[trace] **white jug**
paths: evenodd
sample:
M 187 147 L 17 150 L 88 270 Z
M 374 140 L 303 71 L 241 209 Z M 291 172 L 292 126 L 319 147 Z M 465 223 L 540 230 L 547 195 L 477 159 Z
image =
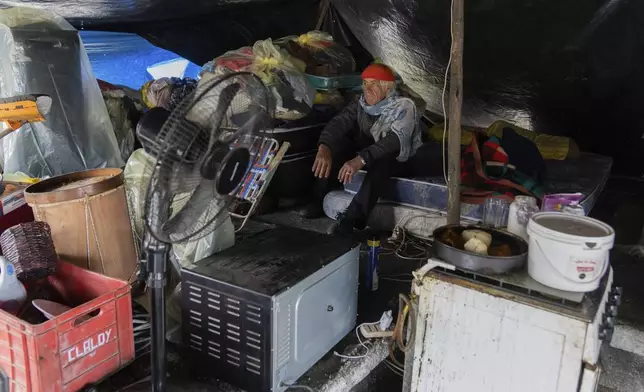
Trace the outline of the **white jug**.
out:
M 26 298 L 27 294 L 23 285 L 17 278 L 15 269 L 13 264 L 4 257 L 0 255 L 0 309 L 15 315 L 19 310 Z

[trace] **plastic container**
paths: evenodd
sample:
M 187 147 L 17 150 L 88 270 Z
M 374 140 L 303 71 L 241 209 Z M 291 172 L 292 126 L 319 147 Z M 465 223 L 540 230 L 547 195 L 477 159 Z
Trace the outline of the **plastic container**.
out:
M 494 197 L 487 198 L 484 204 L 483 221 L 483 225 L 495 228 L 500 228 L 508 226 L 509 203 L 506 199 Z
M 367 241 L 368 254 L 367 267 L 365 278 L 365 287 L 367 291 L 377 291 L 379 287 L 379 262 L 380 240 L 375 236 Z
M 527 230 L 529 236 L 528 269 L 529 275 L 538 282 L 545 285 L 556 289 L 574 292 L 585 292 L 592 291 L 598 288 L 601 278 L 609 267 L 609 252 L 614 243 L 615 233 L 612 227 L 596 219 L 554 212 L 542 212 L 532 216 L 528 225 Z
M 9 392 L 68 392 L 77 391 L 87 385 L 98 381 L 129 363 L 134 357 L 134 340 L 130 288 L 129 283 L 100 275 L 65 262 L 59 262 L 55 275 L 46 278 L 68 302 L 81 304 L 53 319 L 37 325 L 30 324 L 4 311 L 0 311 L 0 368 L 9 381 Z
M 507 230 L 511 233 L 516 235 L 528 241 L 528 235 L 526 229 L 531 216 L 539 211 L 534 197 L 526 196 L 516 196 L 513 202 L 511 203 L 509 211 Z
M 17 314 L 27 295 L 26 291 L 22 283 L 17 279 L 17 275 L 13 264 L 4 257 L 0 255 L 0 309 L 11 314 Z
M 360 74 L 353 74 L 327 77 L 308 74 L 306 75 L 308 80 L 315 89 L 318 90 L 346 89 L 361 88 L 362 84 L 362 80 Z

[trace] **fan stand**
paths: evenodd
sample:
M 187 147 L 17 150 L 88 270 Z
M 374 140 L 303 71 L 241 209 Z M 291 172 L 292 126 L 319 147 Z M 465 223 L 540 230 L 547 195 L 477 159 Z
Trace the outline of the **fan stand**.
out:
M 166 276 L 169 245 L 161 242 L 153 238 L 150 234 L 146 234 L 145 244 L 147 264 L 144 273 L 147 274 L 147 284 L 151 293 L 151 380 L 153 392 L 164 392 L 166 388 L 166 319 L 165 296 Z
M 147 231 L 144 242 L 147 253 L 145 266 L 142 266 L 141 279 L 146 278 L 151 294 L 151 377 L 153 392 L 164 392 L 166 388 L 165 293 L 168 253 L 171 243 L 186 241 L 198 234 L 204 237 L 207 226 L 197 226 L 192 233 L 177 233 L 172 226 L 177 226 L 177 222 L 169 220 L 174 212 L 174 220 L 181 220 L 184 225 L 195 225 L 203 211 L 195 210 L 209 207 L 212 200 L 229 200 L 219 197 L 224 193 L 229 195 L 244 178 L 250 175 L 248 139 L 263 128 L 262 122 L 268 120 L 269 91 L 260 78 L 248 71 L 224 75 L 216 79 L 202 79 L 201 85 L 175 109 L 152 141 L 152 135 L 148 136 L 149 148 L 157 162 L 149 180 L 145 209 Z M 221 125 L 230 108 L 248 104 L 252 103 L 249 120 L 230 135 L 224 135 Z M 194 197 L 201 200 L 172 212 L 172 203 L 177 193 L 190 193 L 190 201 Z M 216 188 L 201 187 L 202 181 L 214 181 Z M 241 176 L 238 172 L 239 166 L 248 168 Z M 174 176 L 185 176 L 189 178 L 179 180 Z M 216 215 L 225 210 L 221 205 Z M 241 145 L 234 146 L 234 141 Z M 246 94 L 238 97 L 238 93 Z

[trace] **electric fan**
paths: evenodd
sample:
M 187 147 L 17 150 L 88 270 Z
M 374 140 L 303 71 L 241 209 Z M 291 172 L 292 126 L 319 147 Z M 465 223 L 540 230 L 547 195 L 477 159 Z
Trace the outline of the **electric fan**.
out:
M 194 93 L 186 97 L 170 115 L 153 141 L 148 139 L 146 148 L 156 161 L 148 186 L 145 207 L 147 265 L 148 285 L 151 291 L 152 312 L 152 391 L 159 392 L 165 390 L 166 365 L 165 338 L 165 278 L 170 244 L 196 240 L 215 230 L 227 217 L 227 212 L 237 201 L 234 195 L 247 178 L 258 154 L 253 154 L 254 146 L 262 140 L 257 135 L 270 121 L 269 92 L 260 79 L 251 73 L 233 73 L 202 80 Z

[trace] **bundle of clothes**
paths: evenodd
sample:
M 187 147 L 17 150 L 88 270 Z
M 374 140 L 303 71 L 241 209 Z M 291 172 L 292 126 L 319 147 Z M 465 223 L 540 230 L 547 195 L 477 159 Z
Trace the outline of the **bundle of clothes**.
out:
M 535 133 L 515 126 L 503 121 L 498 121 L 485 130 L 464 130 L 461 141 L 464 147 L 461 157 L 461 192 L 463 201 L 473 204 L 480 204 L 490 196 L 505 197 L 511 200 L 517 195 L 528 195 L 540 199 L 544 196 L 543 178 L 546 168 L 545 159 L 562 160 L 579 155 L 579 151 L 574 142 L 569 138 Z M 430 130 L 430 136 L 435 139 L 439 139 L 443 136 L 437 132 L 443 126 L 438 126 Z

